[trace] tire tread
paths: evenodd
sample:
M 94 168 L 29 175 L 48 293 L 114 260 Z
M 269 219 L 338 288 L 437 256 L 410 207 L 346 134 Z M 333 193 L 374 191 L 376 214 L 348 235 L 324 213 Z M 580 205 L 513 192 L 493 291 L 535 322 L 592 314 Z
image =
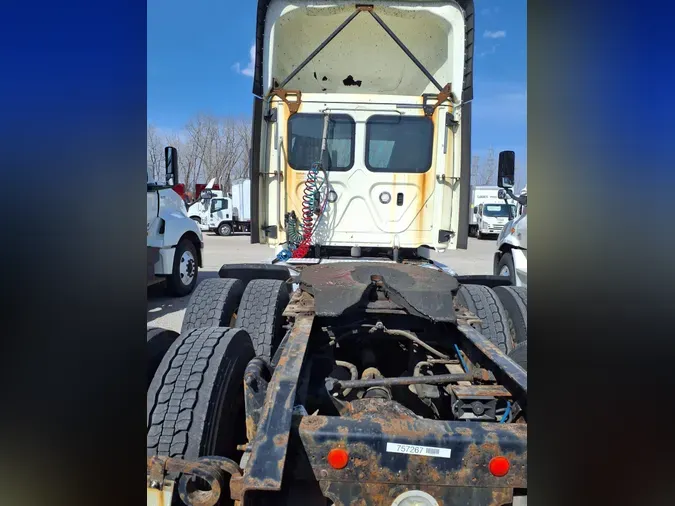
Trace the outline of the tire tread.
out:
M 190 299 L 184 315 L 181 331 L 185 332 L 192 329 L 206 327 L 229 327 L 232 313 L 238 305 L 244 290 L 244 285 L 240 280 L 232 279 L 215 278 L 202 281 L 196 288 Z
M 257 356 L 270 360 L 280 339 L 279 330 L 283 311 L 289 301 L 288 290 L 284 281 L 265 279 L 255 279 L 250 282 L 243 294 L 237 318 L 237 327 L 243 328 L 249 332 Z
M 480 331 L 484 335 L 504 353 L 509 353 L 514 345 L 512 336 L 508 326 L 508 316 L 501 302 L 495 292 L 491 288 L 481 285 L 474 285 L 469 284 L 460 286 L 457 294 L 458 302 L 481 320 L 481 326 Z
M 213 377 L 223 373 L 227 379 L 233 364 L 227 360 L 228 347 L 241 331 L 234 329 L 211 327 L 191 330 L 187 333 L 182 334 L 165 356 L 148 390 L 147 423 L 147 454 L 180 457 L 186 456 L 197 457 L 203 441 L 195 441 L 209 422 L 204 419 L 208 404 L 212 402 L 211 396 L 215 395 L 214 389 L 217 384 Z M 247 359 L 245 352 L 238 358 Z M 238 340 L 238 347 L 244 341 Z

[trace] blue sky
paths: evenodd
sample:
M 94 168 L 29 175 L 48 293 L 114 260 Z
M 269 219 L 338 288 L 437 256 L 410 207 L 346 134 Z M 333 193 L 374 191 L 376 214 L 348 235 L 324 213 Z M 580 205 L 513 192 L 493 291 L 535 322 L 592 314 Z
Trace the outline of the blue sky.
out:
M 250 69 L 250 51 L 255 35 L 256 0 L 237 2 L 222 0 L 148 0 L 148 120 L 163 130 L 180 130 L 190 117 L 200 112 L 218 115 L 250 116 L 252 108 L 252 79 Z M 501 149 L 515 150 L 518 166 L 524 173 L 526 168 L 526 0 L 476 0 L 476 30 L 474 74 L 473 153 L 485 160 L 489 146 L 493 147 L 496 155 Z

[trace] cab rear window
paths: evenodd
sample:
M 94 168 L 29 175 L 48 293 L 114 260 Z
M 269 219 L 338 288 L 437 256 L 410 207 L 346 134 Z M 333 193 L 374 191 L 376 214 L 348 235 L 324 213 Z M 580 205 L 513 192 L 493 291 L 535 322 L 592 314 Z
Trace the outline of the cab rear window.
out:
M 374 172 L 413 173 L 423 173 L 430 169 L 432 162 L 433 134 L 433 122 L 428 117 L 414 116 L 372 115 L 366 123 L 366 167 Z
M 320 161 L 324 119 L 324 114 L 308 113 L 295 113 L 288 121 L 289 155 L 289 165 L 295 170 L 309 170 L 312 164 Z M 354 165 L 354 153 L 355 121 L 347 114 L 330 114 L 327 136 L 327 151 L 323 160 L 325 169 L 329 171 L 347 171 Z

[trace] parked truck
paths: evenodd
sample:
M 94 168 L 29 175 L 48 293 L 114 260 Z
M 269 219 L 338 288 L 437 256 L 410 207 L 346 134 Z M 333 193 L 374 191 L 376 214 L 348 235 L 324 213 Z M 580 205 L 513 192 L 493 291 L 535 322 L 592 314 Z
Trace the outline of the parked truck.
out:
M 494 274 L 508 278 L 511 284 L 521 287 L 527 286 L 527 187 L 524 187 L 519 196 L 514 195 L 512 190 L 513 184 L 513 175 L 505 175 L 499 182 L 505 197 L 517 202 L 518 209 L 516 215 L 502 230 L 497 241 L 497 250 L 494 255 L 493 268 Z
M 162 185 L 154 180 L 149 168 L 147 174 L 147 214 L 146 218 L 147 238 L 147 270 L 148 286 L 166 280 L 170 293 L 176 296 L 184 296 L 192 292 L 197 282 L 198 271 L 202 264 L 203 238 L 200 230 L 196 223 L 188 217 L 186 207 L 181 195 L 175 189 L 178 180 L 177 151 L 172 147 L 165 147 L 166 167 L 166 184 Z
M 523 504 L 527 491 L 527 385 L 525 332 L 508 322 L 526 320 L 526 305 L 504 305 L 517 289 L 500 276 L 463 276 L 430 259 L 432 251 L 466 247 L 468 227 L 474 16 L 473 0 L 325 4 L 308 0 L 259 0 L 256 39 L 251 190 L 252 241 L 274 247 L 275 259 L 269 264 L 223 264 L 217 278 L 201 281 L 187 305 L 180 335 L 176 335 L 152 375 L 147 394 L 147 504 L 171 504 L 173 500 L 194 506 L 222 504 L 434 506 L 456 504 L 494 506 Z
M 227 194 L 220 190 L 212 190 L 214 180 L 210 181 L 201 193 L 199 200 L 190 206 L 189 211 L 190 217 L 199 224 L 201 231 L 214 231 L 217 235 L 228 236 L 235 232 L 250 232 L 251 226 L 250 194 L 251 190 L 250 179 L 243 178 L 232 181 L 232 192 Z
M 497 186 L 471 186 L 469 222 L 469 234 L 475 237 L 480 238 L 489 235 L 496 235 L 500 233 L 504 226 L 516 213 L 516 205 L 512 200 L 508 199 L 505 200 L 500 198 L 499 193 L 500 188 Z

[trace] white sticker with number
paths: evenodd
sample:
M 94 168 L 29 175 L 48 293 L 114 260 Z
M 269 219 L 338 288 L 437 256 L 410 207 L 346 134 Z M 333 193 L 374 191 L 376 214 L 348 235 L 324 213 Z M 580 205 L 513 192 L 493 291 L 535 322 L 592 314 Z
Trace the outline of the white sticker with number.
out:
M 393 443 L 392 443 L 387 442 L 386 449 L 387 452 L 426 456 L 437 457 L 450 458 L 451 454 L 451 450 L 446 448 L 431 447 Z

